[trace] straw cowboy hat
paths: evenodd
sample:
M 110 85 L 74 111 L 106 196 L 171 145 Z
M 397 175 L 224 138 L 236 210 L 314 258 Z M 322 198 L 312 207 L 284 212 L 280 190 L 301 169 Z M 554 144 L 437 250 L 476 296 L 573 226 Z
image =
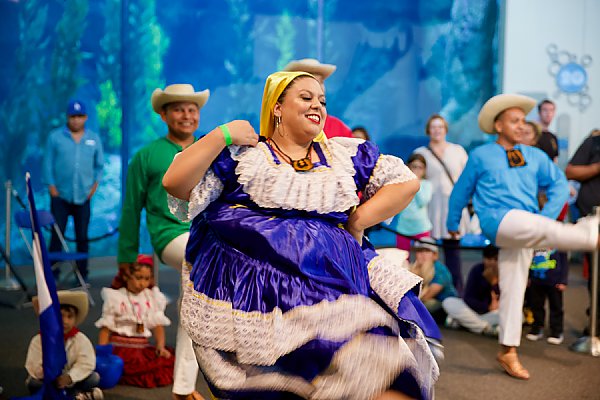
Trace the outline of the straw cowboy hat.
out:
M 489 99 L 481 108 L 478 118 L 479 127 L 483 131 L 491 134 L 496 133 L 494 130 L 494 123 L 498 115 L 505 110 L 511 108 L 521 108 L 526 115 L 535 107 L 536 101 L 532 98 L 526 96 L 515 94 L 499 94 Z
M 300 71 L 307 72 L 312 74 L 321 76 L 324 80 L 330 76 L 337 68 L 335 65 L 329 64 L 321 64 L 318 60 L 310 58 L 306 58 L 299 60 L 294 60 L 289 63 L 284 67 L 283 71 Z
M 88 313 L 89 304 L 87 294 L 83 291 L 72 291 L 62 290 L 57 292 L 58 300 L 61 305 L 70 305 L 74 307 L 78 310 L 75 325 L 81 324 L 85 319 Z M 37 315 L 39 315 L 39 305 L 38 296 L 34 296 L 32 299 L 32 304 Z
M 208 89 L 199 92 L 195 92 L 193 86 L 189 84 L 173 84 L 168 86 L 163 90 L 159 88 L 155 89 L 151 97 L 151 103 L 154 111 L 158 114 L 160 114 L 165 104 L 176 102 L 191 102 L 197 104 L 199 108 L 202 108 L 209 98 L 210 92 Z

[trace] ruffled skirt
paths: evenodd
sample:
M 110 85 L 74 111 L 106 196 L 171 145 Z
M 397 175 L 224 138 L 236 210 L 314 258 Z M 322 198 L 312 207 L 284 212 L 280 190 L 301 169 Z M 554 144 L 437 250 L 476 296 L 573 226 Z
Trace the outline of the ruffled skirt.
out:
M 426 335 L 439 338 L 439 331 L 417 297 L 420 279 L 382 256 L 378 256 L 368 244 L 362 247 L 332 218 L 315 218 L 283 212 L 275 216 L 246 208 L 212 205 L 192 223 L 183 275 L 182 324 L 194 342 L 196 357 L 213 394 L 218 398 L 245 399 L 372 399 L 391 387 L 416 398 L 431 398 L 439 370 L 426 341 Z
M 118 356 L 123 359 L 124 363 L 123 373 L 119 381 L 120 384 L 147 388 L 161 387 L 169 385 L 173 383 L 173 374 L 175 358 L 173 348 L 167 348 L 173 355 L 169 358 L 161 357 L 156 354 L 156 347 L 149 344 L 147 338 L 133 338 L 116 335 L 111 335 L 111 342 L 113 349 L 113 354 Z

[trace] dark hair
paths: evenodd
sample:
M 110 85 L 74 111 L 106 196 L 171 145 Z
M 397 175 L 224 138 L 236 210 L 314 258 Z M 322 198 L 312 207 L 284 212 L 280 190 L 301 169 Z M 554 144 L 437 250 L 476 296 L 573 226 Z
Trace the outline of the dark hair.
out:
M 426 168 L 427 165 L 425 157 L 421 154 L 417 153 L 412 153 L 409 157 L 406 163 L 407 165 L 416 160 L 422 162 Z
M 555 103 L 551 100 L 546 98 L 547 99 L 543 99 L 540 103 L 539 101 L 537 108 L 539 113 L 541 110 L 543 105 L 546 104 L 550 104 L 555 107 L 556 107 Z
M 153 276 L 154 271 L 152 266 L 144 263 L 140 263 L 134 262 L 129 264 L 128 271 L 128 275 L 132 275 L 143 268 L 147 268 L 150 269 L 152 276 Z
M 537 142 L 540 137 L 542 133 L 541 127 L 540 127 L 538 123 L 535 122 L 530 120 L 526 120 L 525 123 L 527 125 L 531 126 L 534 132 L 535 136 L 535 141 Z
M 499 112 L 494 118 L 493 123 L 494 121 L 494 132 L 497 133 L 495 126 L 495 122 L 499 120 L 506 111 L 513 108 L 520 108 L 518 107 L 508 107 Z
M 161 109 L 162 111 L 166 113 L 169 108 L 175 104 L 181 103 L 184 102 L 188 102 L 195 105 L 198 110 L 200 110 L 200 108 L 197 103 L 190 101 L 173 101 L 175 102 L 170 102 L 163 105 Z
M 484 247 L 482 252 L 483 254 L 483 258 L 495 258 L 498 256 L 499 250 L 496 246 L 489 244 L 485 247 Z
M 425 158 L 422 154 L 416 153 L 412 153 L 409 157 L 406 163 L 406 166 L 411 167 L 409 166 L 413 161 L 417 161 L 422 162 L 425 168 L 424 173 L 422 178 L 425 179 L 427 178 L 426 170 L 427 168 L 427 163 Z
M 449 129 L 448 124 L 445 118 L 439 114 L 432 114 L 428 119 L 426 123 L 425 130 L 426 135 L 429 136 L 429 132 L 430 126 L 433 120 L 438 119 L 442 120 L 444 124 L 447 134 Z
M 277 103 L 281 104 L 283 101 L 287 93 L 288 89 L 294 85 L 298 79 L 303 78 L 310 78 L 314 79 L 318 81 L 314 76 L 310 75 L 303 74 L 297 76 L 290 81 L 290 82 L 284 89 L 278 98 L 276 103 Z
M 63 310 L 63 309 L 72 312 L 77 316 L 79 312 L 78 308 L 71 304 L 60 304 L 60 309 Z
M 367 130 L 364 126 L 356 126 L 351 129 L 352 133 L 356 132 L 354 131 L 359 131 L 363 133 L 367 141 L 370 141 L 370 136 Z

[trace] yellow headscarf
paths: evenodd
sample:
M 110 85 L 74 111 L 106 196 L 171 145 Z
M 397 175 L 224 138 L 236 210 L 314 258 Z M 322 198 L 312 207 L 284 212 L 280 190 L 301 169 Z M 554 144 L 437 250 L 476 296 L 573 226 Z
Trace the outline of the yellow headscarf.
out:
M 281 71 L 269 75 L 265 84 L 261 108 L 260 121 L 260 135 L 269 138 L 273 135 L 275 126 L 274 108 L 281 94 L 285 89 L 296 77 L 304 75 L 315 78 L 310 73 L 299 71 L 289 72 L 285 71 Z M 322 131 L 321 133 L 318 137 L 322 136 Z

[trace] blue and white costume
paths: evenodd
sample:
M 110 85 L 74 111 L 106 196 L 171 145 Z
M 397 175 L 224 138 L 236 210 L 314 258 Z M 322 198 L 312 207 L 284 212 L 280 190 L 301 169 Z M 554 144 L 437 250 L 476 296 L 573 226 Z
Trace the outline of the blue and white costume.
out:
M 596 247 L 598 231 L 597 220 L 589 220 L 576 224 L 564 224 L 555 220 L 569 195 L 568 183 L 564 175 L 545 153 L 536 148 L 518 144 L 513 148 L 520 151 L 525 162 L 522 166 L 510 167 L 507 152 L 499 143 L 490 143 L 480 146 L 471 152 L 466 166 L 455 186 L 450 198 L 447 226 L 449 231 L 457 231 L 462 211 L 472 196 L 475 211 L 479 218 L 483 233 L 501 249 L 499 254 L 500 318 L 500 343 L 507 346 L 519 346 L 521 336 L 523 298 L 534 248 L 592 249 Z M 538 205 L 537 194 L 540 189 L 546 190 L 548 201 L 541 211 Z
M 283 399 L 292 394 L 307 399 L 372 399 L 390 388 L 398 388 L 416 398 L 431 398 L 439 370 L 425 339 L 430 336 L 439 339 L 439 331 L 417 296 L 421 279 L 377 254 L 367 241 L 362 246 L 343 228 L 351 209 L 359 204 L 359 191 L 367 200 L 385 185 L 417 179 L 399 158 L 380 154 L 375 144 L 357 139 L 335 138 L 313 144 L 319 160 L 309 172 L 299 172 L 280 160 L 266 141 L 260 141 L 256 147 L 231 146 L 222 151 L 204 177 L 192 191 L 189 203 L 170 197 L 171 210 L 181 219 L 193 219 L 183 274 L 183 297 L 180 319 L 193 340 L 198 361 L 214 396 L 235 399 Z

